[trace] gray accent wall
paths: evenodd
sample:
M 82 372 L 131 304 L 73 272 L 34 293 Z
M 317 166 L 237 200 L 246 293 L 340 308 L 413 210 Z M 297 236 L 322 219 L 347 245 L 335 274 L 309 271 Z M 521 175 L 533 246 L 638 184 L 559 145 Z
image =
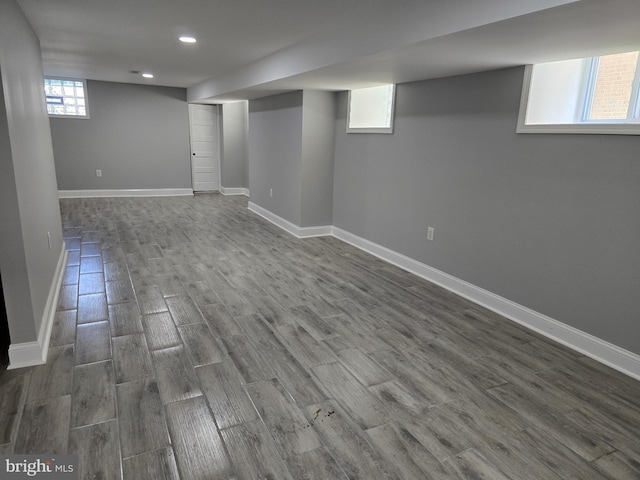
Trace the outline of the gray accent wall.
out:
M 249 177 L 251 202 L 300 227 L 331 225 L 333 210 L 333 163 L 335 132 L 335 93 L 306 90 L 266 97 L 249 101 Z
M 304 90 L 303 95 L 302 140 L 303 145 L 302 158 L 302 172 L 301 227 L 331 225 L 333 209 L 333 161 L 335 145 L 335 125 L 336 107 L 335 94 L 331 92 Z
M 251 201 L 295 225 L 300 225 L 301 207 L 302 106 L 303 95 L 302 90 L 249 101 L 249 185 Z M 270 197 L 270 190 L 274 192 Z
M 248 188 L 248 101 L 221 104 L 221 167 L 221 185 L 226 188 Z
M 95 81 L 88 80 L 87 84 L 90 119 L 62 118 L 51 117 L 51 128 L 59 190 L 192 188 L 191 175 L 188 113 L 186 89 Z M 100 178 L 96 176 L 96 169 L 101 169 L 103 174 Z
M 0 203 L 0 262 L 11 340 L 12 344 L 37 341 L 50 290 L 52 286 L 63 243 L 49 120 L 46 112 L 43 85 L 43 75 L 39 41 L 15 0 L 2 0 L 0 4 Z M 47 231 L 51 237 L 51 249 L 48 244 Z
M 346 134 L 347 93 L 340 94 L 336 135 L 333 220 L 335 226 L 379 244 L 640 355 L 640 329 L 638 323 L 640 305 L 640 136 L 612 135 L 515 134 L 524 68 L 511 69 L 397 85 L 394 135 Z M 435 227 L 435 241 L 427 241 L 427 226 Z

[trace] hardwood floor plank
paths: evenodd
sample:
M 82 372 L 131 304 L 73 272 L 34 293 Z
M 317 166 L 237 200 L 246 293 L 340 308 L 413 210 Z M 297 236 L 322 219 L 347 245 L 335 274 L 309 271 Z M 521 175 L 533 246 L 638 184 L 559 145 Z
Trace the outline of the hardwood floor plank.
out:
M 493 464 L 481 453 L 475 449 L 470 449 L 446 460 L 445 463 L 455 474 L 461 478 L 485 478 L 495 480 L 510 480 L 510 477 L 505 474 L 499 467 Z
M 410 360 L 398 352 L 387 350 L 370 353 L 371 358 L 375 361 L 391 374 L 395 376 L 396 380 L 416 394 L 418 396 L 425 398 L 427 405 L 432 406 L 439 405 L 455 398 L 459 395 L 457 391 L 453 391 L 447 386 L 438 381 L 440 377 L 434 369 L 426 365 L 416 365 L 415 359 Z
M 71 409 L 71 428 L 94 424 L 116 418 L 115 377 L 112 360 L 101 362 L 74 366 Z
M 147 315 L 169 311 L 168 308 L 164 300 L 164 298 L 158 286 L 151 284 L 153 285 L 144 286 L 140 288 L 136 288 L 135 290 L 140 310 L 143 315 Z
M 331 337 L 337 336 L 338 334 L 324 319 L 310 308 L 306 306 L 298 306 L 291 309 L 291 316 L 297 324 L 301 326 L 313 337 L 317 340 L 324 340 Z
M 599 458 L 594 463 L 603 473 L 611 478 L 618 479 L 636 479 L 640 478 L 640 462 L 631 458 L 620 452 L 617 451 Z
M 216 422 L 221 429 L 252 421 L 258 418 L 257 412 L 243 385 L 244 380 L 230 359 L 223 362 L 205 365 L 195 369 L 203 392 L 207 399 Z
M 389 463 L 396 465 L 402 478 L 406 480 L 413 479 L 420 480 L 440 478 L 455 478 L 451 476 L 445 476 L 439 461 L 430 453 L 424 445 L 406 429 L 393 424 L 385 424 L 368 430 L 366 432 L 379 450 Z M 438 472 L 434 476 L 432 472 Z
M 217 304 L 221 303 L 221 300 L 208 283 L 203 280 L 196 280 L 184 284 L 188 294 L 199 308 L 205 305 Z
M 69 451 L 78 454 L 79 461 L 78 470 L 78 477 L 85 479 L 94 478 L 115 479 L 121 479 L 121 461 L 117 419 L 84 427 L 71 429 L 69 436 Z
M 521 432 L 518 432 L 512 435 L 528 448 L 529 455 L 534 456 L 563 478 L 567 480 L 581 480 L 588 479 L 598 480 L 608 478 L 598 470 L 590 462 L 585 462 L 583 458 L 566 447 L 561 443 L 550 437 L 546 432 L 542 431 L 535 427 L 531 427 Z
M 348 342 L 351 347 L 357 348 L 366 353 L 374 352 L 390 348 L 387 344 L 374 335 L 375 329 L 370 329 L 353 318 L 347 315 L 340 315 L 327 318 L 324 319 L 330 326 L 334 330 Z M 337 337 L 332 337 L 324 341 L 329 342 Z
M 80 266 L 67 266 L 65 269 L 63 278 L 62 285 L 77 285 L 79 282 L 79 278 Z
M 170 404 L 166 406 L 167 420 L 178 467 L 181 477 L 192 480 L 229 479 L 233 478 L 235 474 L 225 449 L 205 400 L 202 396 L 192 398 Z
M 295 480 L 288 470 L 287 465 L 281 455 L 275 447 L 271 436 L 262 421 L 255 421 L 231 427 L 221 431 L 221 435 L 228 449 L 232 464 L 239 477 L 249 479 L 268 478 L 288 480 Z
M 109 305 L 124 303 L 135 302 L 136 298 L 130 281 L 127 274 L 126 279 L 121 279 L 113 281 L 106 281 L 106 289 L 107 301 Z
M 76 334 L 75 364 L 80 364 L 96 362 L 112 358 L 109 321 L 99 321 L 90 323 L 77 325 Z
M 605 454 L 613 452 L 614 448 L 598 438 L 594 438 L 592 434 L 581 426 L 570 420 L 565 416 L 557 416 L 547 410 L 543 404 L 538 404 L 527 391 L 510 384 L 488 390 L 489 394 L 507 405 L 529 421 L 543 430 L 550 436 L 587 460 L 592 461 Z
M 371 386 L 391 380 L 391 375 L 374 362 L 371 358 L 366 355 L 359 350 L 354 348 L 340 350 L 337 355 L 340 361 L 353 376 L 364 386 Z
M 355 423 L 350 420 L 350 416 L 345 412 L 333 401 L 307 406 L 305 411 L 314 431 L 318 433 L 323 443 L 333 456 L 338 464 L 345 473 L 349 479 L 401 479 L 394 467 L 385 460 L 382 455 L 372 444 L 368 438 Z
M 427 399 L 411 391 L 395 380 L 384 382 L 367 388 L 371 392 L 383 403 L 394 418 L 399 419 L 421 414 L 429 408 Z
M 198 396 L 202 394 L 197 377 L 183 346 L 177 346 L 165 349 L 152 351 L 151 354 L 156 372 L 158 385 L 161 397 L 165 405 L 178 401 L 187 399 Z
M 120 439 L 123 459 L 165 447 L 170 443 L 167 424 L 166 423 L 163 404 L 161 399 L 157 382 L 152 379 L 145 379 L 117 385 L 118 418 L 120 433 Z
M 229 356 L 246 383 L 273 378 L 276 377 L 273 369 L 266 363 L 264 359 L 251 344 L 248 338 L 244 335 L 234 335 L 221 338 Z
M 300 406 L 306 406 L 315 403 L 319 403 L 329 398 L 329 396 L 319 384 L 288 350 L 271 350 L 264 353 L 264 357 L 270 366 L 274 371 L 277 378 L 287 391 L 296 401 Z
M 200 311 L 193 300 L 188 295 L 178 295 L 165 298 L 165 301 L 168 307 L 174 322 L 177 326 L 198 323 L 204 323 L 205 321 Z
M 37 401 L 26 404 L 14 446 L 14 454 L 40 454 L 44 452 L 52 454 L 66 454 L 69 435 L 70 412 L 71 400 L 70 394 Z
M 177 346 L 182 344 L 182 340 L 170 314 L 168 311 L 159 313 L 143 315 L 142 322 L 145 335 L 150 350 L 155 350 Z
M 31 371 L 25 369 L 21 369 L 17 371 L 6 371 L 0 374 L 0 445 L 12 443 L 15 441 L 22 416 L 27 397 Z
M 145 453 L 132 457 L 127 458 L 123 460 L 123 480 L 180 480 L 173 450 L 170 446 L 166 448 Z
M 366 429 L 381 425 L 387 422 L 387 410 L 381 402 L 363 386 L 339 363 L 335 362 L 315 367 L 312 370 L 322 386 L 339 402 L 342 407 L 358 424 L 362 429 Z
M 80 267 L 80 274 L 89 273 L 103 272 L 103 265 L 101 257 L 84 257 L 83 258 L 81 254 Z
M 311 336 L 302 326 L 288 325 L 280 325 L 275 328 L 281 336 L 291 352 L 307 367 L 312 367 L 328 363 L 335 362 L 337 359 L 333 352 L 322 343 Z
M 285 348 L 285 346 L 280 339 L 276 336 L 274 332 L 262 318 L 257 314 L 235 317 L 234 319 L 240 327 L 245 335 L 247 336 L 258 349 L 261 352 L 272 350 L 280 350 Z
M 310 426 L 305 416 L 276 378 L 252 383 L 246 386 L 247 391 L 257 409 L 260 416 L 271 434 L 284 457 L 313 450 L 320 447 L 320 442 L 317 436 Z
M 139 333 L 112 338 L 113 348 L 113 356 L 116 379 L 117 384 L 123 383 L 143 378 L 154 377 L 154 372 L 149 351 L 144 334 Z
M 144 332 L 141 320 L 141 316 L 137 304 L 134 302 L 116 304 L 108 306 L 110 328 L 112 337 Z
M 74 362 L 74 345 L 66 345 L 59 347 L 50 347 L 46 364 L 35 367 L 32 372 L 29 387 L 28 402 L 45 399 L 46 398 L 62 396 L 71 394 L 72 382 L 72 374 Z
M 252 306 L 258 313 L 261 317 L 265 319 L 267 323 L 273 327 L 286 324 L 295 324 L 296 322 L 292 313 L 278 302 L 272 296 L 263 296 L 261 297 L 252 297 L 250 301 Z
M 294 479 L 319 480 L 334 479 L 347 480 L 347 476 L 330 453 L 323 446 L 318 449 L 291 456 L 286 459 L 289 470 Z
M 79 295 L 96 294 L 101 293 L 105 293 L 105 283 L 104 276 L 102 272 L 95 273 L 81 274 L 79 281 Z
M 232 316 L 227 307 L 220 303 L 216 304 L 199 306 L 206 321 L 215 337 L 218 338 L 243 334 L 242 330 Z
M 177 327 L 188 355 L 194 367 L 207 364 L 221 362 L 228 358 L 226 352 L 217 339 L 213 337 L 207 323 L 196 323 L 194 324 L 183 325 Z
M 77 320 L 78 324 L 108 320 L 108 315 L 106 295 L 103 292 L 98 294 L 83 295 L 78 297 L 77 304 L 78 315 Z
M 56 312 L 49 345 L 53 347 L 67 345 L 75 343 L 76 337 L 76 328 L 77 310 L 68 310 L 66 311 L 60 311 Z

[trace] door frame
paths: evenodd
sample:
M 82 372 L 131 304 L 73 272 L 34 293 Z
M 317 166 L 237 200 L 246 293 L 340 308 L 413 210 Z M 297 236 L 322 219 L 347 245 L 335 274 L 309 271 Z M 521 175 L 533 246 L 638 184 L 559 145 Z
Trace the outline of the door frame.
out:
M 190 164 L 191 188 L 194 193 L 201 192 L 194 189 L 194 173 L 193 158 L 194 154 L 193 150 L 192 133 L 192 119 L 191 107 L 192 105 L 196 106 L 211 107 L 214 112 L 216 119 L 216 123 L 215 134 L 217 143 L 217 147 L 215 164 L 215 168 L 217 168 L 217 188 L 211 192 L 220 192 L 221 188 L 221 167 L 220 169 L 222 155 L 221 134 L 222 123 L 221 120 L 221 107 L 217 104 L 204 104 L 193 102 L 188 104 L 188 116 L 189 138 Z

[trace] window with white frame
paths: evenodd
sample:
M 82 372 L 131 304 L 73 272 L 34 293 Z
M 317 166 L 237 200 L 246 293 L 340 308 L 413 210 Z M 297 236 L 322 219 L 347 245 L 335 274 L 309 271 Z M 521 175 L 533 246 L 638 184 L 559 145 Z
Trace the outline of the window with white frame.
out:
M 519 133 L 597 133 L 640 134 L 640 52 L 636 51 L 610 55 L 527 66 L 525 77 L 518 128 Z
M 44 78 L 44 85 L 47 110 L 49 115 L 56 116 L 81 117 L 88 117 L 88 107 L 86 89 L 86 82 L 82 80 L 54 78 Z
M 347 133 L 393 133 L 395 85 L 391 84 L 381 86 L 351 90 L 349 93 L 349 106 L 347 128 Z

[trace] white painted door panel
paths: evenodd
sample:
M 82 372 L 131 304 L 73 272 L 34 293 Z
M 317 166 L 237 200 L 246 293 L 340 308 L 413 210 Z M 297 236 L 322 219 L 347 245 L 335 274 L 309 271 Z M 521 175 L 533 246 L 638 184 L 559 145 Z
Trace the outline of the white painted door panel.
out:
M 201 105 L 189 104 L 189 111 L 191 148 L 192 181 L 193 191 L 219 191 L 219 160 L 218 107 L 213 105 Z

